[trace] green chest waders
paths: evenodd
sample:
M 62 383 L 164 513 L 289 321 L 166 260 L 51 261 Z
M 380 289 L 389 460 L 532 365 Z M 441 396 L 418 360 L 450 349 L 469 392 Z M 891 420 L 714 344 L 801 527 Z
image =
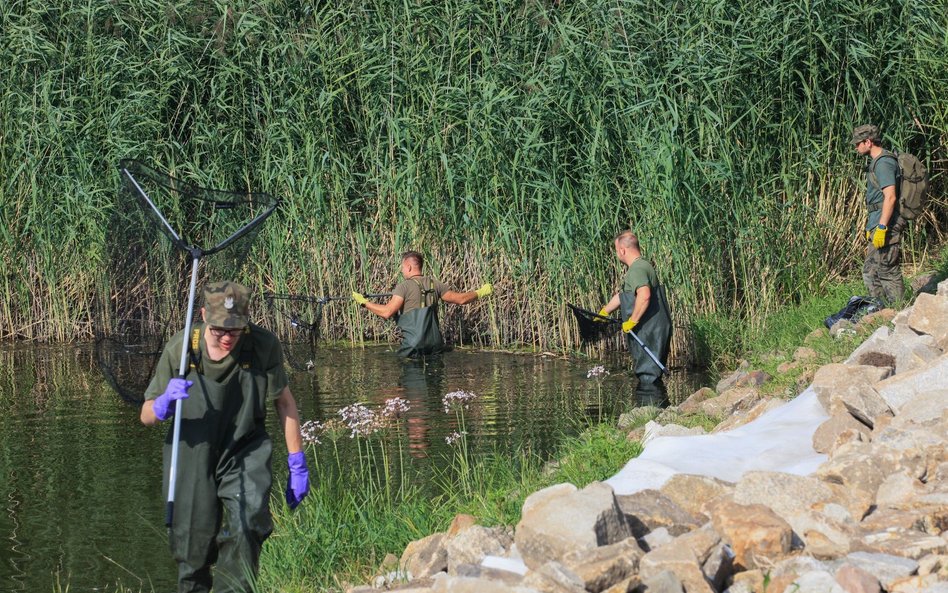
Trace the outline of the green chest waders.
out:
M 402 332 L 402 342 L 397 354 L 404 357 L 415 357 L 439 353 L 444 351 L 444 341 L 440 330 L 437 307 L 437 296 L 431 285 L 426 289 L 416 280 L 421 292 L 422 307 L 408 311 L 400 316 L 397 323 Z
M 634 328 L 635 332 L 642 341 L 656 356 L 662 363 L 666 364 L 670 347 L 672 323 L 664 287 L 660 285 L 652 290 L 653 296 L 645 313 Z M 635 361 L 634 370 L 641 382 L 654 382 L 663 375 L 661 369 L 631 336 L 626 334 L 626 344 Z M 634 292 L 619 292 L 622 320 L 630 318 L 635 305 L 636 297 Z
M 178 564 L 179 593 L 209 591 L 211 587 L 210 566 L 216 563 L 214 590 L 218 592 L 251 591 L 250 576 L 256 574 L 261 546 L 272 530 L 269 502 L 272 477 L 271 463 L 272 443 L 265 429 L 266 407 L 268 403 L 266 373 L 250 368 L 247 352 L 251 345 L 243 344 L 241 360 L 217 382 L 200 373 L 200 361 L 193 365 L 187 377 L 194 382 L 189 397 L 182 401 L 180 448 L 175 511 L 168 537 L 172 553 Z M 167 491 L 172 435 L 170 430 L 164 447 L 165 485 Z

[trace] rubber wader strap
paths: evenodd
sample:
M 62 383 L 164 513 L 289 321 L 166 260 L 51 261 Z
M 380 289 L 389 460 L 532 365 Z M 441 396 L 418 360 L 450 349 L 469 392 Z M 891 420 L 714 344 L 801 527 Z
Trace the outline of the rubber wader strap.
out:
M 428 307 L 434 304 L 434 300 L 433 298 L 429 304 L 428 296 L 435 292 L 433 288 L 430 287 L 426 289 L 417 279 L 413 278 L 412 279 L 418 286 L 420 290 L 421 296 L 421 302 L 423 307 Z M 430 285 L 431 280 L 426 278 Z

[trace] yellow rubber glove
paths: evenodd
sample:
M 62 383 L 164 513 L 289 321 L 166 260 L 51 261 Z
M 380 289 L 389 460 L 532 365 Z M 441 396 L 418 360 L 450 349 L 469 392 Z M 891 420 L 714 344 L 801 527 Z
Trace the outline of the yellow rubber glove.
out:
M 874 231 L 872 237 L 872 241 L 873 245 L 876 249 L 880 249 L 885 245 L 885 241 L 887 229 L 885 225 L 880 224 Z
M 872 240 L 871 231 L 867 231 L 869 230 L 865 231 L 865 237 L 867 241 L 871 241 Z
M 630 318 L 622 323 L 622 332 L 630 332 L 636 325 L 638 323 Z
M 484 283 L 481 287 L 474 291 L 478 298 L 482 298 L 486 296 L 491 295 L 493 291 L 491 283 Z
M 605 323 L 607 322 L 607 319 L 603 319 L 603 317 L 609 317 L 609 313 L 607 312 L 605 306 L 598 311 L 599 317 L 594 318 L 594 322 Z
M 351 296 L 354 301 L 361 306 L 365 306 L 368 301 L 368 299 L 358 292 L 353 291 Z

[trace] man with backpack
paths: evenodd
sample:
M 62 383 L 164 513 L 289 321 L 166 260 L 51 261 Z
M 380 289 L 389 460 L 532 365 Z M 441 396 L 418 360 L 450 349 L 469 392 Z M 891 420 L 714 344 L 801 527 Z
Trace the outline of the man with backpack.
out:
M 457 292 L 449 289 L 444 283 L 423 274 L 423 257 L 418 251 L 408 251 L 401 255 L 401 272 L 404 280 L 396 286 L 389 301 L 385 304 L 371 303 L 362 293 L 352 292 L 352 299 L 359 305 L 386 320 L 398 314 L 397 323 L 402 331 L 402 343 L 398 354 L 405 357 L 416 357 L 442 352 L 445 347 L 438 320 L 438 302 L 442 300 L 449 303 L 463 305 L 492 294 L 492 286 L 486 283 L 476 290 L 468 292 Z
M 866 202 L 868 214 L 865 226 L 865 236 L 868 243 L 863 272 L 863 279 L 870 296 L 881 300 L 889 306 L 902 300 L 904 289 L 902 273 L 900 268 L 901 258 L 900 240 L 902 232 L 907 225 L 901 214 L 899 186 L 903 178 L 898 157 L 882 147 L 878 126 L 866 124 L 854 127 L 852 141 L 858 154 L 870 158 L 867 169 Z

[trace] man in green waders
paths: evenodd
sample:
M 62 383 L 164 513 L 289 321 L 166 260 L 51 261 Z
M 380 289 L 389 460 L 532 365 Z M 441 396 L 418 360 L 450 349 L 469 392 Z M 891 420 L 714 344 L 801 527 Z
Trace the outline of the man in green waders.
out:
M 438 302 L 442 300 L 449 303 L 463 305 L 492 294 L 492 285 L 484 284 L 475 291 L 459 293 L 451 290 L 444 284 L 423 274 L 423 256 L 416 251 L 406 251 L 401 258 L 401 270 L 404 280 L 396 286 L 389 301 L 385 305 L 369 302 L 361 293 L 352 292 L 353 301 L 386 320 L 398 314 L 397 323 L 403 334 L 402 344 L 398 352 L 401 356 L 414 357 L 443 352 L 445 347 L 438 320 Z
M 642 257 L 637 236 L 630 229 L 619 233 L 614 242 L 616 257 L 628 267 L 621 288 L 599 312 L 603 317 L 620 308 L 623 332 L 633 331 L 666 367 L 670 346 L 672 323 L 665 292 L 651 263 Z M 637 393 L 641 404 L 657 404 L 664 400 L 661 368 L 655 362 L 630 335 L 626 333 L 627 346 L 634 359 L 634 369 L 639 381 Z
M 204 323 L 196 324 L 189 337 L 179 331 L 167 344 L 145 395 L 141 416 L 142 423 L 150 426 L 174 416 L 176 400 L 182 400 L 174 513 L 169 535 L 171 551 L 178 564 L 178 593 L 209 592 L 212 586 L 211 566 L 216 564 L 214 591 L 219 592 L 250 592 L 263 542 L 273 530 L 269 504 L 272 475 L 271 463 L 272 443 L 264 425 L 268 407 L 275 405 L 286 440 L 290 475 L 285 498 L 293 509 L 308 493 L 309 485 L 296 402 L 288 387 L 279 340 L 274 334 L 249 322 L 248 309 L 251 292 L 233 281 L 208 284 L 201 313 Z M 185 380 L 177 377 L 182 341 L 188 339 L 190 369 Z M 164 448 L 164 489 L 167 494 L 173 430 L 169 428 Z

